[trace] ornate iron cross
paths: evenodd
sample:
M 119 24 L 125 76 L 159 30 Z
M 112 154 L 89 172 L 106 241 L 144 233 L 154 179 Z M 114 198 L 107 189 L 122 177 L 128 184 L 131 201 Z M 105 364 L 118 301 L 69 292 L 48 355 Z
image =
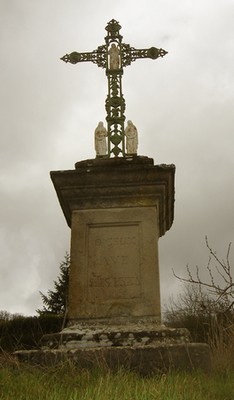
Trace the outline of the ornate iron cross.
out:
M 108 138 L 108 157 L 114 156 L 117 157 L 120 155 L 125 156 L 125 136 L 124 132 L 125 110 L 125 102 L 122 91 L 122 82 L 123 68 L 129 65 L 137 59 L 146 58 L 156 59 L 164 56 L 168 53 L 165 50 L 152 47 L 148 49 L 136 49 L 128 44 L 122 43 L 122 37 L 119 32 L 121 27 L 117 21 L 113 19 L 106 26 L 107 35 L 105 39 L 106 44 L 99 46 L 95 51 L 81 53 L 73 52 L 62 57 L 61 60 L 74 64 L 81 62 L 92 62 L 105 69 L 108 80 L 108 93 L 105 105 L 107 116 L 106 115 Z

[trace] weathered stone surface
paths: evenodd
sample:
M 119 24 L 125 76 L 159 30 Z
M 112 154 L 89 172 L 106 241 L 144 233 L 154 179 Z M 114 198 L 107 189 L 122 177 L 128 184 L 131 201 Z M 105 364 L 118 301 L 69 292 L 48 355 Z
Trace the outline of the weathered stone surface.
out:
M 192 371 L 195 369 L 200 369 L 209 372 L 211 367 L 209 349 L 208 345 L 196 343 L 188 343 L 184 344 L 161 344 L 157 346 L 127 347 L 108 347 L 88 349 L 54 350 L 17 351 L 16 356 L 20 361 L 38 365 L 54 365 L 60 362 L 71 360 L 76 364 L 83 368 L 90 368 L 99 366 L 108 368 L 115 371 L 121 368 L 138 372 L 143 375 L 151 375 L 157 373 L 164 373 L 173 370 L 181 370 Z
M 127 322 L 125 324 L 106 325 L 105 322 L 98 321 L 94 322 L 92 320 L 80 322 L 76 325 L 67 327 L 60 333 L 44 335 L 41 341 L 41 346 L 43 350 L 50 349 L 72 349 L 81 348 L 85 349 L 103 347 L 127 347 L 129 346 L 134 348 L 139 347 L 157 346 L 163 344 L 189 343 L 190 339 L 190 335 L 187 329 L 183 328 L 167 328 L 164 326 L 159 326 L 155 323 L 146 322 L 143 324 Z
M 72 218 L 71 263 L 69 293 L 69 306 L 68 317 L 69 321 L 85 318 L 111 318 L 117 316 L 153 316 L 157 317 L 160 323 L 160 300 L 158 258 L 158 246 L 159 230 L 157 220 L 157 207 L 132 207 L 130 208 L 116 208 L 96 210 L 87 210 L 73 211 Z
M 124 324 L 124 318 L 115 319 L 115 324 L 107 320 L 86 320 L 80 321 L 79 325 L 69 326 L 59 333 L 47 335 L 43 336 L 40 350 L 25 351 L 17 351 L 15 354 L 19 361 L 26 362 L 35 365 L 44 365 L 51 366 L 70 360 L 80 367 L 85 368 L 108 368 L 111 370 L 116 371 L 121 368 L 128 370 L 135 371 L 143 375 L 151 375 L 157 373 L 163 373 L 173 370 L 181 370 L 192 371 L 195 369 L 199 369 L 209 372 L 211 368 L 210 352 L 207 344 L 195 343 L 189 343 L 190 335 L 186 328 L 168 328 L 162 325 L 159 327 L 154 319 L 144 319 L 136 321 L 132 320 Z

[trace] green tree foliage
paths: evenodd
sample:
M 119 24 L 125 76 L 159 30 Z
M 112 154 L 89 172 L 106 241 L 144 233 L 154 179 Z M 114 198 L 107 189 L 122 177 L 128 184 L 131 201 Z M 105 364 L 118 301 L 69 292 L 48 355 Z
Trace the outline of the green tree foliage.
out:
M 46 296 L 41 291 L 40 293 L 42 297 L 43 305 L 43 309 L 38 309 L 37 312 L 40 315 L 50 314 L 59 315 L 64 315 L 66 314 L 68 299 L 68 285 L 70 265 L 70 256 L 66 253 L 64 260 L 60 265 L 59 270 L 60 268 L 60 273 L 56 281 L 54 281 L 54 290 L 49 290 Z

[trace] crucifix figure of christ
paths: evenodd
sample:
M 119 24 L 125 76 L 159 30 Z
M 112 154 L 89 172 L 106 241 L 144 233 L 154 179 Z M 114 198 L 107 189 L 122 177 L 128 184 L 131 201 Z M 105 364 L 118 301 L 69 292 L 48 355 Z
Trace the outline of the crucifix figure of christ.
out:
M 108 151 L 108 157 L 114 156 L 117 157 L 121 155 L 125 157 L 125 134 L 124 130 L 125 114 L 125 102 L 122 91 L 122 82 L 123 68 L 129 65 L 137 59 L 146 58 L 156 59 L 164 56 L 168 53 L 165 50 L 152 47 L 148 49 L 136 49 L 128 44 L 122 43 L 122 37 L 119 32 L 121 27 L 117 21 L 113 19 L 106 26 L 107 35 L 105 38 L 105 44 L 100 46 L 94 51 L 81 53 L 73 52 L 62 57 L 61 60 L 74 64 L 81 62 L 93 62 L 99 67 L 105 68 L 108 81 L 108 93 L 105 105 L 107 116 L 106 115 L 107 127 Z

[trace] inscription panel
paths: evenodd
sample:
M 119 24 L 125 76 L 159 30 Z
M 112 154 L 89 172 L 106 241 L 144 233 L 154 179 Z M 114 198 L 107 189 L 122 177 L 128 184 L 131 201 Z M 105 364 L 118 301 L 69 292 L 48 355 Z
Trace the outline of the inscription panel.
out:
M 160 318 L 160 299 L 157 243 L 159 235 L 158 214 L 158 208 L 152 207 L 132 207 L 127 208 L 73 211 L 72 224 L 71 259 L 71 266 L 69 280 L 69 313 L 68 317 L 70 320 L 82 318 L 107 318 L 127 316 L 137 317 L 148 316 L 156 316 Z
M 140 223 L 130 223 L 90 224 L 87 226 L 88 248 L 87 271 L 87 277 L 88 299 L 94 301 L 99 302 L 108 301 L 116 299 L 131 299 L 140 297 L 141 293 L 141 279 L 140 275 L 141 255 L 141 234 Z

